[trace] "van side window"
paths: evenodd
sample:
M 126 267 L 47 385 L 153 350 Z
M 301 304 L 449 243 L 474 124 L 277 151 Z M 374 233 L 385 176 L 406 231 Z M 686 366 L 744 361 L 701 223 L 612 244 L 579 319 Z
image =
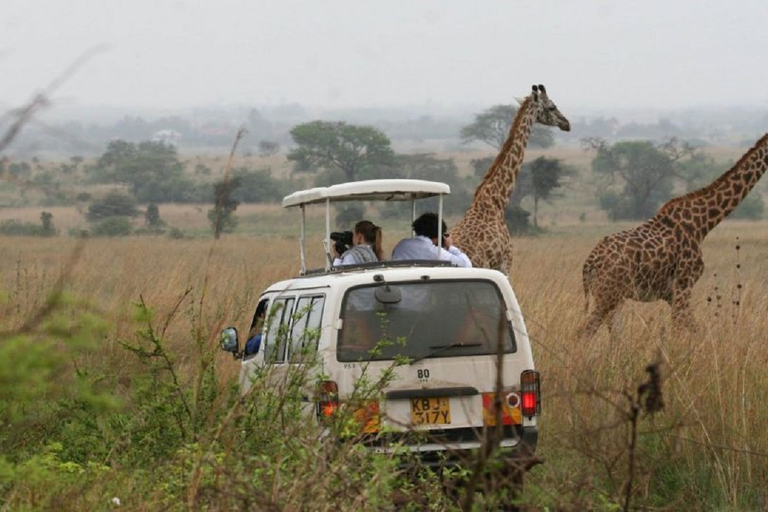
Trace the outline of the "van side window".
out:
M 295 299 L 292 297 L 288 298 L 281 298 L 274 301 L 267 318 L 267 334 L 264 347 L 264 361 L 270 363 L 284 363 L 286 354 L 286 343 L 288 336 L 293 306 Z
M 264 298 L 258 303 L 248 334 L 244 351 L 244 357 L 247 358 L 254 356 L 259 352 L 261 345 L 265 328 L 266 315 L 268 310 L 269 299 Z
M 289 357 L 290 362 L 300 362 L 302 354 L 315 353 L 319 341 L 323 309 L 325 296 L 303 296 L 298 299 L 295 311 L 293 315 L 293 324 L 291 330 Z

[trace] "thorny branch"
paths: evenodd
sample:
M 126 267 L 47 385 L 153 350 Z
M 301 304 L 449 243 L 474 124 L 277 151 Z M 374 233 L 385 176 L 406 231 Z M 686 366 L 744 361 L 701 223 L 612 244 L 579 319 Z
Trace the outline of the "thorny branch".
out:
M 664 405 L 661 384 L 660 362 L 657 361 L 648 365 L 645 370 L 649 375 L 647 381 L 639 385 L 635 396 L 627 395 L 630 405 L 629 419 L 631 431 L 628 466 L 629 473 L 625 487 L 625 496 L 624 511 L 629 512 L 632 493 L 632 487 L 634 476 L 638 418 L 642 410 L 647 416 L 663 410 Z

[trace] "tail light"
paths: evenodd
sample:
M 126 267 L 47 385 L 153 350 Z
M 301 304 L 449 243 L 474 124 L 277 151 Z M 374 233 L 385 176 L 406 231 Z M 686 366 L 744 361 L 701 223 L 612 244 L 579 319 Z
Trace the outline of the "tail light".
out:
M 332 416 L 339 409 L 338 384 L 334 381 L 321 381 L 318 386 L 317 404 L 316 409 L 318 421 L 322 423 Z
M 540 414 L 541 409 L 540 392 L 540 379 L 539 372 L 532 370 L 527 370 L 521 373 L 521 411 L 523 416 L 531 417 Z

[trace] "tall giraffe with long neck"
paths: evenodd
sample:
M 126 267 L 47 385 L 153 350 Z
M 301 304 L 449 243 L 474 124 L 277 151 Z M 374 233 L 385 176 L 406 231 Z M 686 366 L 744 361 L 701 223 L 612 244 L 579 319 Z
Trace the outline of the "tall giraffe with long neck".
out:
M 591 337 L 603 323 L 611 319 L 622 302 L 627 299 L 648 302 L 664 299 L 670 306 L 674 326 L 695 330 L 696 325 L 690 310 L 690 301 L 693 287 L 704 271 L 701 245 L 706 235 L 733 211 L 753 188 L 768 168 L 768 134 L 766 134 L 730 169 L 708 186 L 672 200 L 663 205 L 656 215 L 641 225 L 603 238 L 588 256 L 583 268 L 583 284 L 588 311 L 590 292 L 594 300 L 593 311 L 582 328 L 583 334 Z
M 451 231 L 453 241 L 472 261 L 473 266 L 501 270 L 509 275 L 512 261 L 512 240 L 505 222 L 504 213 L 524 159 L 524 154 L 534 123 L 557 127 L 564 131 L 570 131 L 570 123 L 549 98 L 543 85 L 533 85 L 531 94 L 523 100 L 511 126 L 507 138 L 495 160 L 490 167 L 475 192 L 473 202 L 462 219 Z

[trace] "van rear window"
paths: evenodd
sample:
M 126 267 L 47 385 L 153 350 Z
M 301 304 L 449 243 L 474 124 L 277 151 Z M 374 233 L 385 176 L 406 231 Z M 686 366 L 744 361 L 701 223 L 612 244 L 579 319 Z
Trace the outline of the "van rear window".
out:
M 510 323 L 506 317 L 506 307 L 499 288 L 492 281 L 472 280 L 458 281 L 453 280 L 370 285 L 351 289 L 346 293 L 342 309 L 342 324 L 337 345 L 337 357 L 339 361 L 380 360 L 392 360 L 399 356 L 415 359 L 431 357 L 454 357 L 496 354 L 500 341 L 504 353 L 516 352 L 516 345 Z M 382 293 L 388 285 L 387 293 Z

